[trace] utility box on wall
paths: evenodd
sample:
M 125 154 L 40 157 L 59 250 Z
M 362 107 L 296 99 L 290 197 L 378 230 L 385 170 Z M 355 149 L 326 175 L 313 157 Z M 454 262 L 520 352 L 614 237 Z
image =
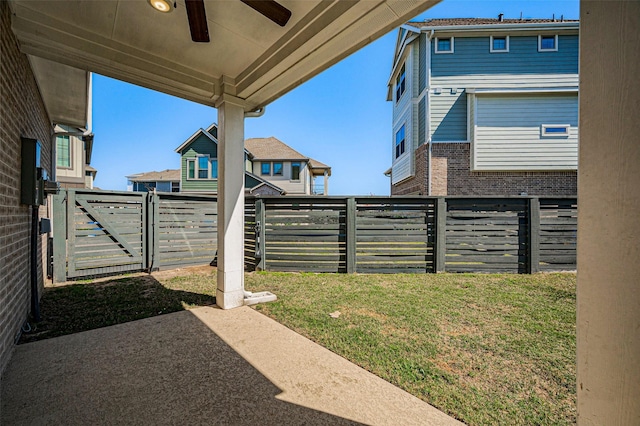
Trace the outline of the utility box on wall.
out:
M 47 178 L 46 171 L 41 168 L 40 158 L 41 154 L 41 145 L 36 139 L 22 138 L 21 157 L 21 203 L 29 205 L 40 205 L 44 204 L 44 182 Z

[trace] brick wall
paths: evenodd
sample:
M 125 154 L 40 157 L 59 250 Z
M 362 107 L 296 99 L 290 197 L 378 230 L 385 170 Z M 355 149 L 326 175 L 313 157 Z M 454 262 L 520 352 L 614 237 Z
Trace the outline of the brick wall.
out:
M 395 185 L 392 185 L 391 195 L 397 196 L 408 195 L 428 195 L 428 168 L 427 145 L 423 144 L 416 149 L 415 154 L 415 175 Z
M 431 195 L 437 196 L 450 195 L 474 195 L 478 196 L 491 195 L 507 196 L 512 195 L 519 195 L 524 192 L 532 196 L 577 195 L 577 171 L 543 172 L 471 172 L 470 167 L 470 143 L 433 143 L 432 148 L 432 157 L 431 161 L 432 173 Z M 392 195 L 405 195 L 416 193 L 423 195 L 428 195 L 428 166 L 427 145 L 423 145 L 416 150 L 416 176 L 392 187 Z
M 11 15 L 7 2 L 0 2 L 0 209 L 0 372 L 5 368 L 11 355 L 15 337 L 30 312 L 30 234 L 31 220 L 30 207 L 20 204 L 20 178 L 21 136 L 35 138 L 41 142 L 42 153 L 41 164 L 51 174 L 51 153 L 50 136 L 52 129 L 27 57 L 19 52 L 18 43 L 10 28 Z M 40 286 L 43 287 L 42 256 L 39 256 L 38 266 Z M 40 215 L 46 214 L 46 208 L 40 208 Z M 42 254 L 43 245 L 38 250 Z

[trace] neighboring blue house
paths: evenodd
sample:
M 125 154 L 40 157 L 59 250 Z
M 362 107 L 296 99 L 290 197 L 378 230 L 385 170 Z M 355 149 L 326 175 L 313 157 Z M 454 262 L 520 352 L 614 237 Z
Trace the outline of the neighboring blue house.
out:
M 386 173 L 391 179 L 391 195 L 516 195 L 526 193 L 530 195 L 575 195 L 577 190 L 578 120 L 578 67 L 579 21 L 533 19 L 503 19 L 502 15 L 495 19 L 434 19 L 421 22 L 410 22 L 400 28 L 389 85 L 388 100 L 393 102 L 392 165 Z

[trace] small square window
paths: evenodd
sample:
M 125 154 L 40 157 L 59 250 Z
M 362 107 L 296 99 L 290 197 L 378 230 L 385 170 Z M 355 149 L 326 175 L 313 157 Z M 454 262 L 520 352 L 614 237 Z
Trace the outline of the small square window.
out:
M 435 46 L 435 53 L 454 53 L 454 37 L 436 37 Z
M 280 162 L 274 162 L 273 165 L 273 175 L 282 175 L 283 173 L 283 164 Z
M 490 36 L 490 52 L 492 53 L 509 52 L 509 36 Z
M 261 165 L 261 174 L 264 175 L 270 175 L 271 173 L 271 163 L 267 162 L 262 162 Z
M 548 137 L 569 137 L 570 124 L 542 124 L 541 127 L 541 136 Z
M 548 36 L 546 35 L 540 35 L 538 38 L 538 52 L 549 52 L 558 50 L 558 35 L 552 35 Z

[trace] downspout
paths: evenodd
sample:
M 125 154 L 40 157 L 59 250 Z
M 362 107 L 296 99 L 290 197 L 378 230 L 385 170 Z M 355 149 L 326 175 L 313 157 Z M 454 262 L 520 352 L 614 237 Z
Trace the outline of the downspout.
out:
M 248 111 L 244 113 L 244 117 L 247 118 L 257 118 L 263 116 L 266 110 L 266 106 L 264 106 L 252 111 Z
M 432 196 L 432 140 L 430 136 L 427 143 L 428 145 L 428 196 Z
M 427 114 L 426 121 L 428 138 L 427 142 L 428 146 L 428 192 L 428 196 L 432 196 L 432 146 L 431 127 L 430 120 L 431 116 L 430 99 L 429 95 L 431 88 L 431 41 L 434 35 L 434 30 L 432 29 L 428 36 L 429 47 L 428 48 L 428 63 L 426 68 L 428 73 L 427 78 Z
M 255 292 L 257 293 L 250 292 L 243 288 L 244 296 L 244 301 L 245 305 L 250 305 L 272 301 L 276 300 L 276 296 L 269 292 Z M 257 118 L 263 116 L 266 110 L 266 105 L 253 111 L 244 111 L 244 118 Z

